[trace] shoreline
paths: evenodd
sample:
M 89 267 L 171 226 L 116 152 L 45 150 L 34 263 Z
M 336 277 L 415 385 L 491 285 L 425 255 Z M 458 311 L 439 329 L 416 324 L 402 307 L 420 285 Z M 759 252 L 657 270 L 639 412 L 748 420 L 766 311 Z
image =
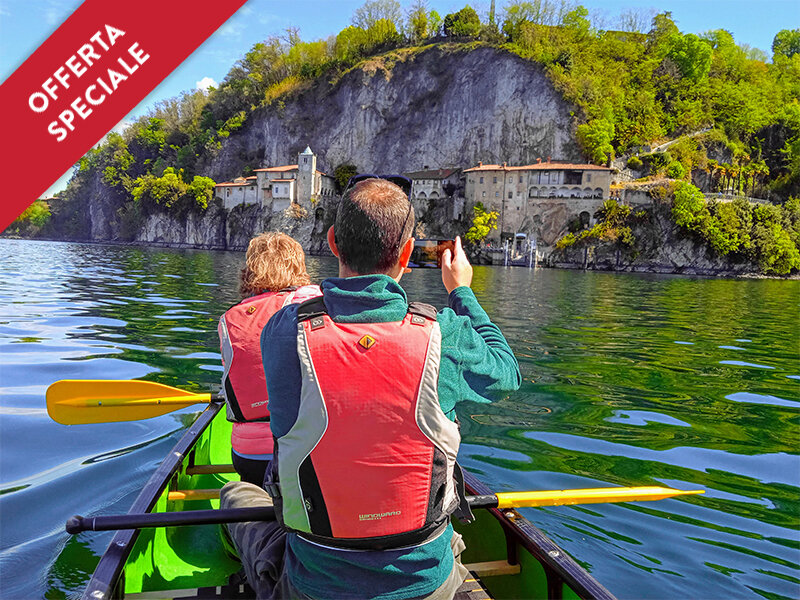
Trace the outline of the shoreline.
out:
M 761 279 L 800 281 L 800 273 L 786 276 L 767 275 L 756 271 L 750 272 L 742 272 L 697 268 L 689 266 L 679 267 L 661 264 L 655 264 L 628 266 L 621 268 L 610 268 L 603 266 L 594 266 L 584 267 L 583 264 L 559 261 L 541 261 L 536 269 L 555 269 L 576 271 L 578 270 L 609 273 L 669 275 L 726 279 L 742 279 L 746 280 Z M 100 240 L 69 240 L 49 238 L 32 238 L 10 235 L 0 235 L 0 240 L 12 240 L 88 244 L 104 246 L 121 246 L 128 247 L 211 251 L 220 252 L 246 252 L 246 246 L 236 247 L 225 247 L 217 245 L 201 246 L 183 243 Z M 322 257 L 333 257 L 332 253 L 307 251 L 307 256 Z M 506 268 L 526 269 L 528 267 L 495 265 L 485 265 L 476 262 L 473 266 L 490 266 Z

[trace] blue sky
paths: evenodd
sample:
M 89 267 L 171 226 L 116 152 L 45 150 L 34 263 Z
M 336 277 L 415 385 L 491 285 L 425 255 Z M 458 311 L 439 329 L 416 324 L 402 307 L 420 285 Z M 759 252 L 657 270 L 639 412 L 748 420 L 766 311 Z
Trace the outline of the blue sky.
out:
M 275 34 L 281 34 L 286 27 L 298 27 L 303 40 L 326 38 L 349 25 L 351 14 L 363 4 L 363 0 L 249 0 L 237 13 L 199 48 L 137 107 L 123 122 L 145 114 L 154 103 L 206 83 L 221 81 L 233 63 L 255 43 Z M 792 0 L 586 0 L 580 2 L 593 14 L 607 18 L 608 28 L 613 28 L 614 20 L 623 10 L 634 8 L 658 12 L 671 11 L 678 26 L 685 33 L 700 33 L 708 30 L 723 28 L 732 32 L 737 42 L 762 49 L 769 55 L 773 37 L 780 29 L 800 27 L 800 1 Z M 0 0 L 0 81 L 4 81 L 80 4 L 80 0 Z M 468 3 L 482 15 L 488 12 L 490 0 L 428 0 L 429 7 L 438 11 L 441 16 L 459 9 Z M 51 193 L 66 186 L 66 175 L 47 192 Z M 505 4 L 505 0 L 496 0 L 498 14 Z M 399 0 L 405 9 L 412 0 Z

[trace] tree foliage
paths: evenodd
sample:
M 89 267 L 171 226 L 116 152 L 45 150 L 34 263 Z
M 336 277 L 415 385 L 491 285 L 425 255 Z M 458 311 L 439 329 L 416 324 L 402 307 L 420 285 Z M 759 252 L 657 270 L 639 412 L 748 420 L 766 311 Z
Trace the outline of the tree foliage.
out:
M 493 230 L 497 230 L 497 220 L 500 214 L 496 211 L 486 211 L 482 202 L 477 202 L 473 209 L 473 215 L 472 225 L 465 234 L 465 238 L 468 243 L 475 245 L 480 244 L 489 234 Z
M 393 24 L 396 30 L 401 28 L 403 15 L 400 3 L 396 0 L 369 0 L 355 11 L 351 19 L 351 24 L 356 27 L 367 30 L 376 25 L 379 21 L 384 20 L 388 21 Z
M 614 199 L 607 199 L 597 214 L 598 221 L 593 227 L 584 230 L 577 234 L 570 232 L 556 242 L 556 249 L 564 249 L 577 244 L 587 244 L 601 242 L 617 244 L 627 247 L 632 247 L 636 241 L 631 226 L 631 206 L 620 204 Z
M 45 201 L 41 200 L 36 200 L 22 212 L 9 227 L 9 229 L 29 226 L 40 228 L 47 224 L 51 217 L 51 212 L 49 204 Z
M 672 215 L 676 224 L 692 232 L 702 240 L 718 255 L 738 254 L 750 258 L 758 263 L 763 273 L 785 275 L 800 268 L 800 252 L 797 247 L 800 240 L 800 201 L 792 199 L 782 207 L 771 205 L 751 205 L 742 199 L 731 202 L 707 202 L 705 196 L 694 185 L 683 183 L 676 187 L 673 200 Z
M 598 164 L 604 164 L 614 157 L 614 149 L 612 143 L 615 133 L 614 124 L 605 119 L 593 119 L 587 123 L 579 126 L 577 130 L 577 138 L 587 156 L 594 162 Z
M 455 13 L 451 13 L 445 16 L 443 23 L 443 30 L 445 36 L 452 37 L 477 36 L 480 32 L 481 28 L 481 24 L 479 16 L 471 6 L 466 6 Z
M 773 39 L 772 47 L 773 55 L 779 55 L 790 58 L 796 54 L 800 53 L 800 29 L 793 29 L 791 30 L 785 29 L 778 32 Z
M 215 182 L 208 177 L 194 176 L 190 183 L 186 183 L 183 178 L 184 174 L 182 170 L 176 172 L 174 168 L 169 167 L 164 170 L 162 175 L 157 177 L 149 173 L 137 178 L 132 187 L 132 194 L 133 200 L 146 208 L 151 210 L 157 207 L 169 210 L 186 210 L 193 209 L 205 210 L 213 195 Z
M 339 193 L 343 193 L 347 184 L 351 177 L 355 176 L 358 172 L 357 167 L 352 164 L 347 163 L 338 165 L 334 170 L 334 177 L 337 189 Z

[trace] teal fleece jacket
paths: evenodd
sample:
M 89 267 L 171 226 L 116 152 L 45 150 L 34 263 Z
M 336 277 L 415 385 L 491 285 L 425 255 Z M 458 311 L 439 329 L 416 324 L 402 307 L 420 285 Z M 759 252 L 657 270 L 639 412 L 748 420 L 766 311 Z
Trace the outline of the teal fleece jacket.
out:
M 412 549 L 356 552 L 324 548 L 306 541 L 291 533 L 287 533 L 286 566 L 291 582 L 302 592 L 312 597 L 342 600 L 355 597 L 385 600 L 420 597 L 431 593 L 444 582 L 452 569 L 453 559 L 450 543 L 452 529 L 449 525 L 442 536 Z M 449 306 L 437 314 L 442 340 L 438 393 L 442 410 L 451 420 L 455 419 L 455 406 L 461 400 L 488 402 L 493 394 L 517 390 L 522 382 L 517 360 L 500 330 L 490 320 L 469 287 L 458 287 L 449 294 Z M 301 372 L 297 350 L 297 305 L 289 305 L 274 315 L 264 328 L 261 338 L 262 355 L 267 383 L 272 433 L 279 438 L 287 433 L 296 421 L 300 402 Z M 396 281 L 386 275 L 369 275 L 357 277 L 325 279 L 321 285 L 329 316 L 336 322 L 388 322 L 401 320 L 407 312 L 408 302 L 405 292 Z

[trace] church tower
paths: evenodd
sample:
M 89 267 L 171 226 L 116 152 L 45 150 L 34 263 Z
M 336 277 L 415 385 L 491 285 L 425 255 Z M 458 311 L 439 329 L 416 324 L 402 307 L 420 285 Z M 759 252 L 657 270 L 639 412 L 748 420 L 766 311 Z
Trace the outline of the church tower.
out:
M 305 150 L 298 155 L 297 201 L 300 203 L 309 203 L 315 192 L 314 186 L 316 171 L 316 156 L 312 151 L 308 145 Z

